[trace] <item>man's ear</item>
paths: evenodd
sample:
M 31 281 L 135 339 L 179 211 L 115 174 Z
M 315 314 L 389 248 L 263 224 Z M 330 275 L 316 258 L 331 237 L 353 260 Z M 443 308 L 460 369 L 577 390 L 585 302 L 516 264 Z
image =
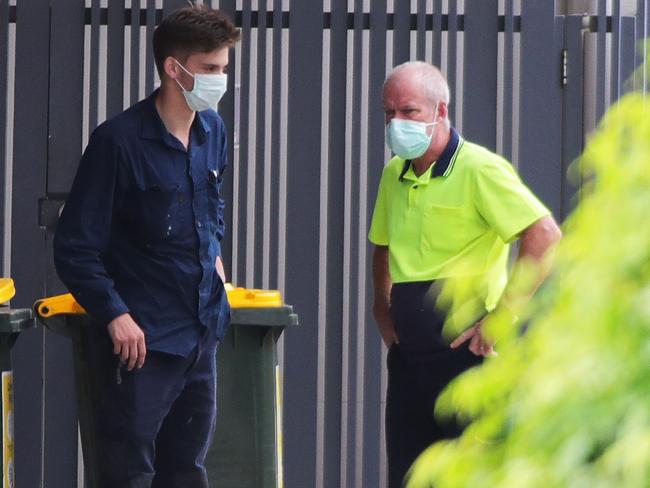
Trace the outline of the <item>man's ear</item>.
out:
M 165 75 L 172 79 L 176 79 L 179 75 L 180 68 L 175 59 L 171 56 L 169 56 L 164 59 L 163 67 Z
M 439 119 L 448 119 L 448 107 L 447 103 L 441 101 L 438 105 L 438 111 L 437 115 Z

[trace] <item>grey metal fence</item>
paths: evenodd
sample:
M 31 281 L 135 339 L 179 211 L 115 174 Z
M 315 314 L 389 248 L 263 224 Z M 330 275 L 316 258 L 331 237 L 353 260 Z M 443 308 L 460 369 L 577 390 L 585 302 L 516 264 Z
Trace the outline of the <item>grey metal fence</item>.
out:
M 383 440 L 384 352 L 371 315 L 370 249 L 366 236 L 381 170 L 388 155 L 383 143 L 382 82 L 391 66 L 410 59 L 425 59 L 441 66 L 452 87 L 451 118 L 466 138 L 501 152 L 518 167 L 523 177 L 560 219 L 572 208 L 576 187 L 564 177 L 568 166 L 581 151 L 586 137 L 608 105 L 628 89 L 645 87 L 644 75 L 626 84 L 635 67 L 645 58 L 646 48 L 636 49 L 636 42 L 648 36 L 650 1 L 448 0 L 221 0 L 211 3 L 233 15 L 244 34 L 231 59 L 231 95 L 219 107 L 231 132 L 228 229 L 224 252 L 230 277 L 237 285 L 281 289 L 287 302 L 295 305 L 303 324 L 285 337 L 281 343 L 284 387 L 284 481 L 286 487 L 385 487 Z M 157 83 L 150 46 L 154 26 L 167 11 L 186 2 L 179 0 L 0 0 L 0 218 L 2 271 L 15 277 L 20 292 L 15 305 L 29 305 L 37 296 L 62 291 L 51 264 L 50 241 L 59 208 L 66 195 L 88 134 L 98 123 L 145 96 Z M 22 486 L 74 487 L 78 477 L 77 437 L 69 344 L 40 329 L 25 333 L 15 348 L 17 485 Z

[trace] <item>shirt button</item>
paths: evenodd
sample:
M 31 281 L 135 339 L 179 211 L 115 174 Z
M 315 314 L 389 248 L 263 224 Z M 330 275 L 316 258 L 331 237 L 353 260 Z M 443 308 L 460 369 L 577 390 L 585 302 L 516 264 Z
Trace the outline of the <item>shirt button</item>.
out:
M 198 220 L 196 224 L 198 228 L 201 228 L 202 226 L 201 222 L 199 221 Z

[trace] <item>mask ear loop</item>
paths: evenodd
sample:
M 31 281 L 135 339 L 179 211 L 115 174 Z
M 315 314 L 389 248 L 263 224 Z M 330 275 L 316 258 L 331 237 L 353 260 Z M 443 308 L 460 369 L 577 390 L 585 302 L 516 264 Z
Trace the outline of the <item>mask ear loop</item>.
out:
M 434 121 L 426 124 L 426 128 L 430 127 L 428 126 L 435 127 L 439 122 L 439 120 L 436 120 L 436 119 L 438 115 L 439 102 L 437 102 L 436 105 L 434 116 Z M 434 136 L 433 135 L 433 130 L 432 132 L 430 137 Z
M 179 61 L 174 58 L 174 62 L 184 71 L 195 79 L 195 75 L 188 71 Z M 180 82 L 176 79 L 174 79 L 179 86 L 182 90 L 187 92 L 188 90 L 184 88 Z

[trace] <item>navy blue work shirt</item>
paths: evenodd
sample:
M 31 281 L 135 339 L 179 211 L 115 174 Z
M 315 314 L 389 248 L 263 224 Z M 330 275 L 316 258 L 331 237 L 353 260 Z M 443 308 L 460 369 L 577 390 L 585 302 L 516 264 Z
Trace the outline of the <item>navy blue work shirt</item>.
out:
M 155 107 L 157 92 L 96 128 L 84 153 L 57 229 L 54 241 L 54 260 L 58 275 L 73 295 L 102 328 L 119 315 L 128 312 L 143 330 L 148 349 L 185 356 L 190 353 L 208 328 L 221 340 L 229 323 L 230 313 L 224 286 L 216 271 L 215 264 L 224 232 L 223 201 L 220 195 L 223 173 L 227 165 L 225 128 L 221 117 L 214 111 L 197 112 L 191 128 L 188 148 L 168 132 Z

